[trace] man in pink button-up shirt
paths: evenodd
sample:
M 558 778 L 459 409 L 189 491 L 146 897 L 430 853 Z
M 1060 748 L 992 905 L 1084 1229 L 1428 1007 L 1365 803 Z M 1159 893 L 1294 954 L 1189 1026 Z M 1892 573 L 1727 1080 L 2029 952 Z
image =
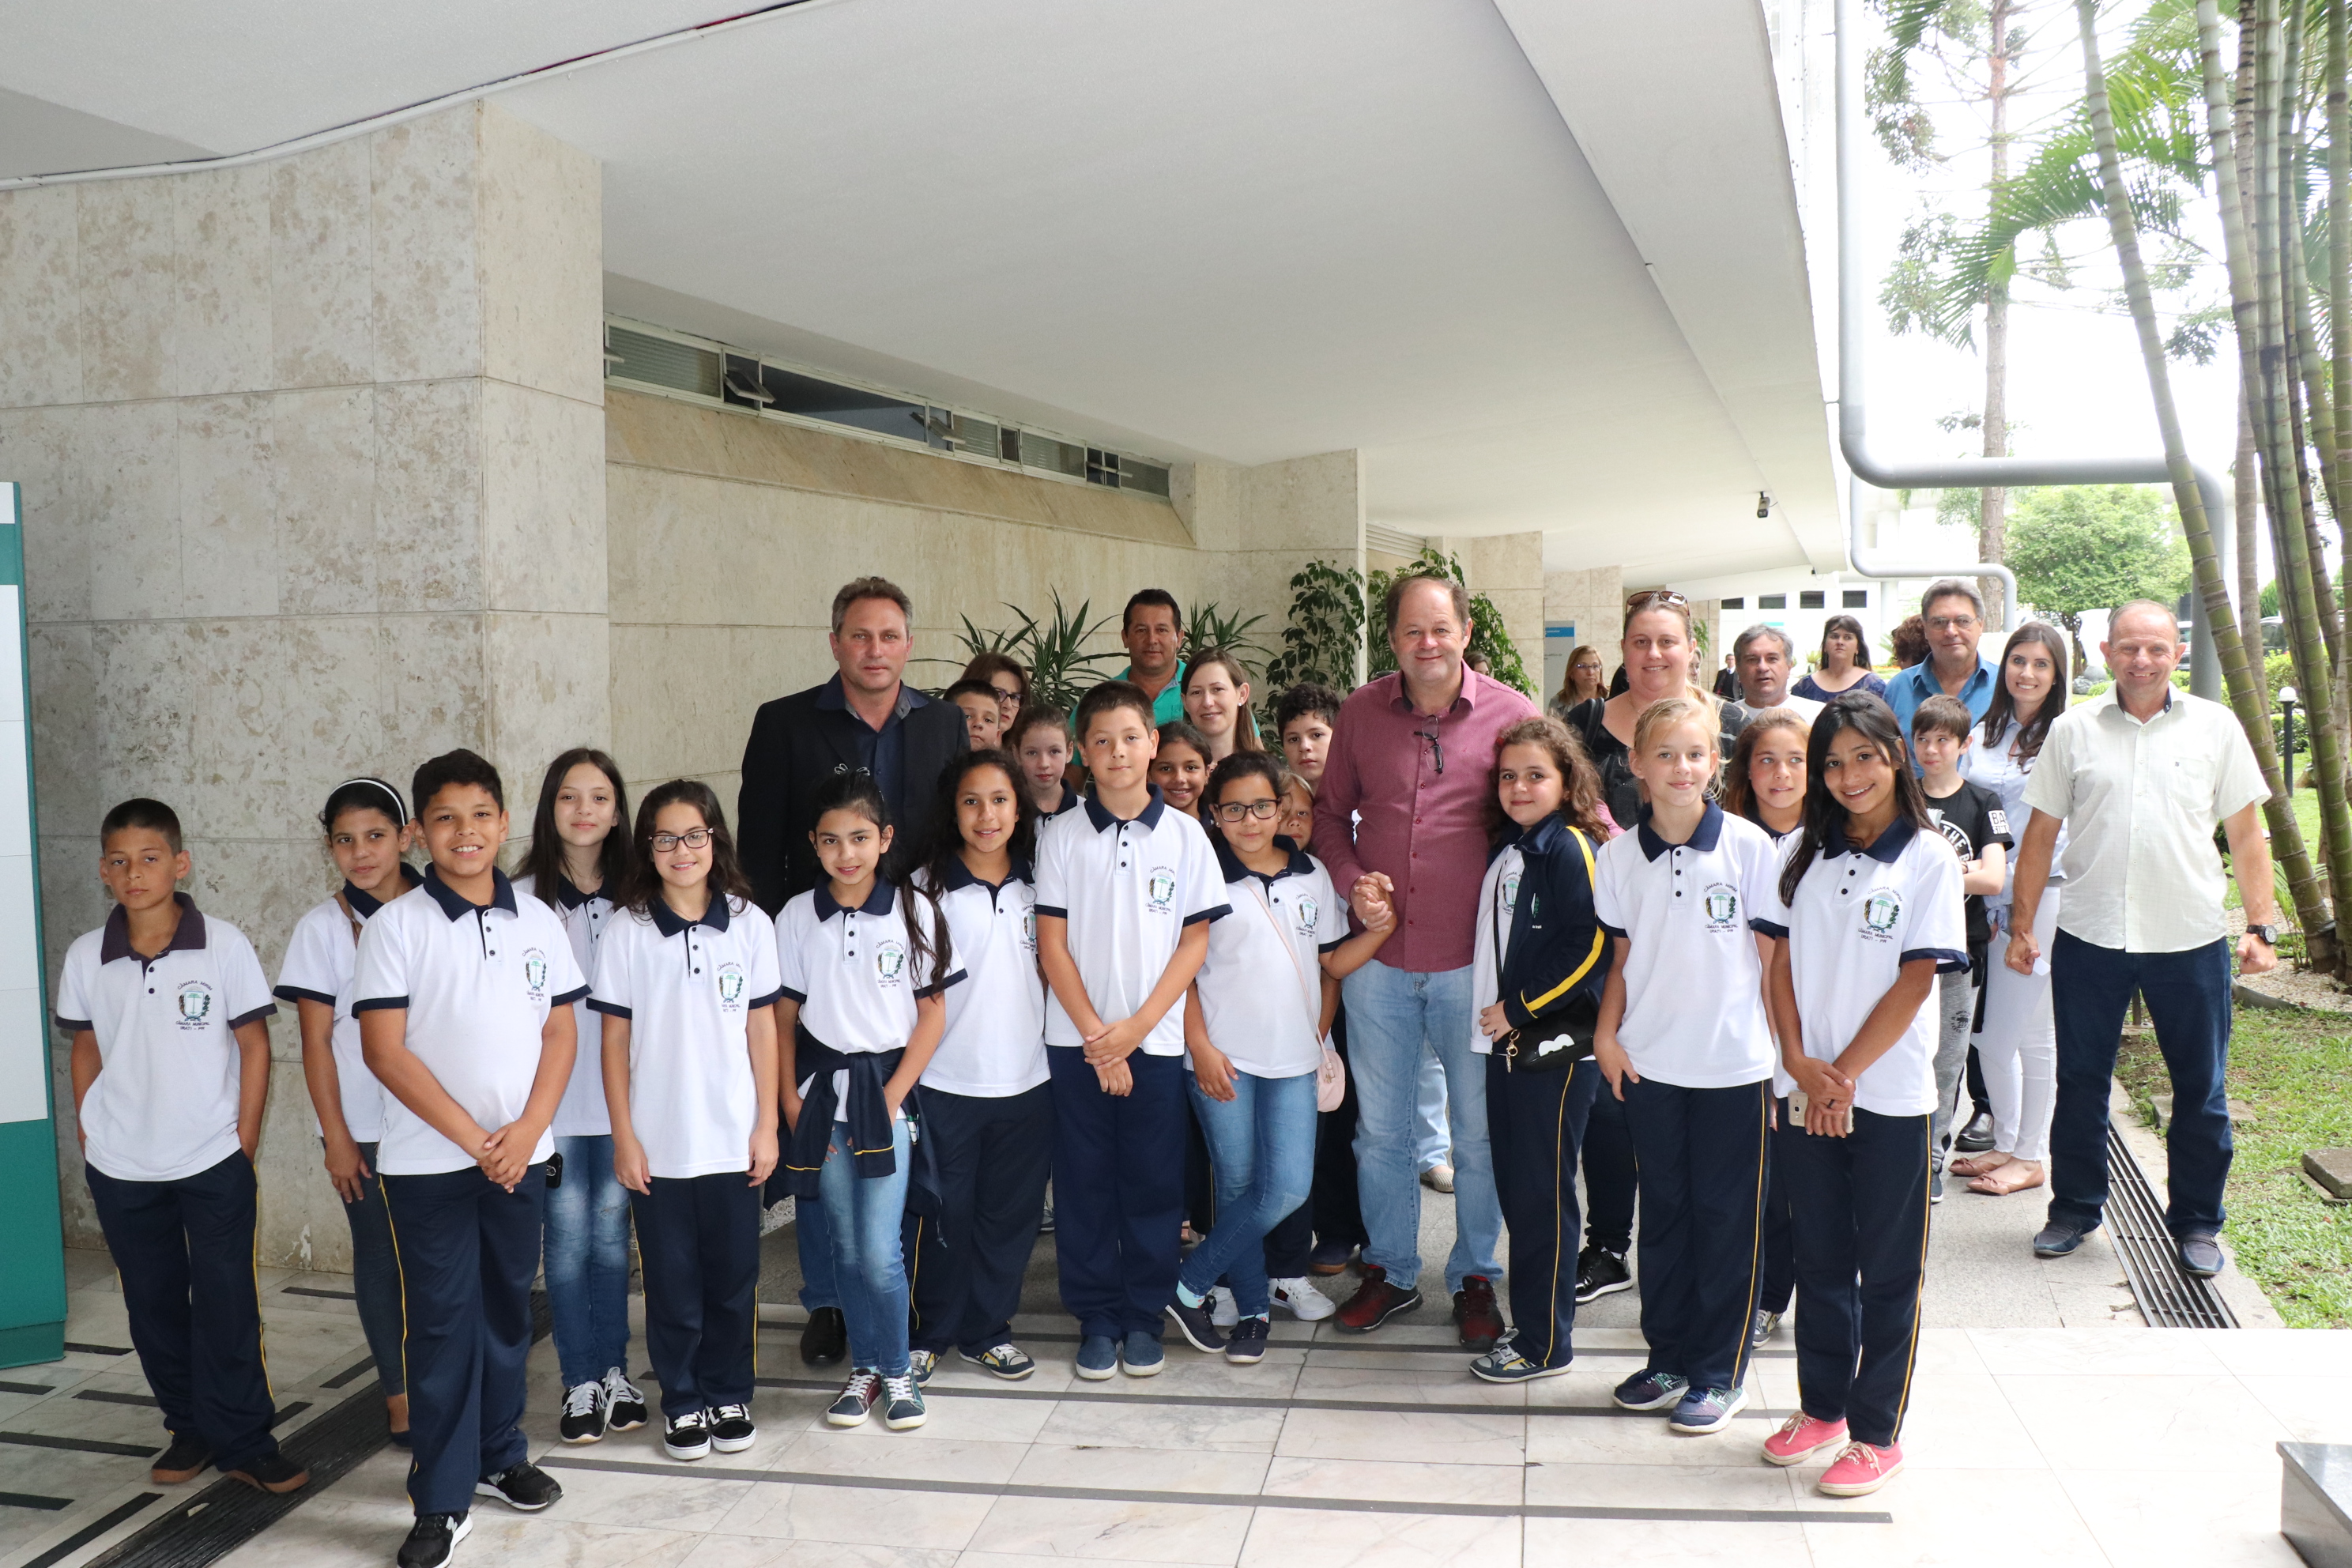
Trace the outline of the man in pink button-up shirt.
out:
M 1362 1332 L 1421 1304 L 1414 1078 L 1426 1046 L 1445 1070 L 1455 1188 L 1456 1239 L 1444 1270 L 1465 1345 L 1485 1350 L 1502 1323 L 1493 1298 L 1502 1222 L 1487 1136 L 1485 1064 L 1472 1049 L 1475 908 L 1488 854 L 1485 810 L 1498 735 L 1537 710 L 1522 693 L 1464 667 L 1471 624 L 1462 586 L 1445 578 L 1416 574 L 1393 584 L 1386 601 L 1386 628 L 1400 670 L 1362 686 L 1343 705 L 1315 805 L 1314 848 L 1351 902 L 1363 882 L 1378 878 L 1392 890 L 1400 926 L 1379 957 L 1344 981 L 1350 1065 L 1360 1109 L 1355 1146 L 1365 1227 L 1364 1283 L 1339 1314 L 1339 1327 Z

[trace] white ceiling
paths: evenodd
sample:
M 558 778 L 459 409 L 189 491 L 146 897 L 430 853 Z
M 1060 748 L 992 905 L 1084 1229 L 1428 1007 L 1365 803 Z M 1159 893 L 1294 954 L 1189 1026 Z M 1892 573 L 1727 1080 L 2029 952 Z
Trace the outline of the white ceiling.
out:
M 1173 456 L 1249 462 L 1361 447 L 1373 520 L 1414 533 L 1545 531 L 1549 565 L 1623 564 L 1630 579 L 1838 558 L 1836 507 L 1796 209 L 1763 21 L 1756 0 L 1199 0 L 1152 5 L 1089 0 L 814 0 L 742 27 L 502 91 L 501 104 L 604 162 L 605 265 L 613 308 Z M 100 0 L 71 7 L 0 0 L 0 174 L 268 143 L 710 17 L 718 0 L 573 0 L 507 4 Z M 1754 519 L 1757 489 L 1775 493 L 1776 517 Z

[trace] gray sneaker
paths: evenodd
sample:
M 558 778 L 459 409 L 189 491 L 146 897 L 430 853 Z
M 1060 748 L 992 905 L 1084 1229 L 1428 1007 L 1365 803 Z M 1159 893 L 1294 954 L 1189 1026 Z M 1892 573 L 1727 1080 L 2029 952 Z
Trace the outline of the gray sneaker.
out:
M 929 1350 L 914 1349 L 909 1351 L 909 1373 L 919 1385 L 926 1385 L 935 1371 L 937 1357 L 936 1353 Z

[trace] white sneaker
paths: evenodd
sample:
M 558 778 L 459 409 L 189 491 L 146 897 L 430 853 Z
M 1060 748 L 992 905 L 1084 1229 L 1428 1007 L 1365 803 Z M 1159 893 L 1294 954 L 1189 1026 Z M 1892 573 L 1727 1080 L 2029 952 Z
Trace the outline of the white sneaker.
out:
M 1231 1328 L 1239 1322 L 1239 1315 L 1236 1299 L 1230 1289 L 1221 1286 L 1213 1288 L 1211 1294 L 1212 1320 L 1213 1326 L 1220 1328 Z
M 1286 1310 L 1301 1321 L 1317 1321 L 1334 1316 L 1338 1306 L 1307 1277 L 1274 1279 L 1269 1281 L 1271 1300 L 1276 1308 Z

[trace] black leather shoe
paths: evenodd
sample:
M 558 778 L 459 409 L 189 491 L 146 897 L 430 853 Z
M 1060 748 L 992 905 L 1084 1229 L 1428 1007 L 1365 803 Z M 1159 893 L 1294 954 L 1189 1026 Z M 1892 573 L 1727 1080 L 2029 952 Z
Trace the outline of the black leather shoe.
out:
M 845 1360 L 847 1348 L 845 1320 L 842 1308 L 813 1309 L 800 1342 L 799 1353 L 804 1363 L 813 1367 L 833 1366 Z
M 155 1458 L 151 1466 L 151 1480 L 157 1485 L 181 1484 L 192 1479 L 212 1466 L 213 1457 L 210 1446 L 199 1437 L 175 1436 L 166 1450 Z
M 2221 1272 L 2224 1261 L 2217 1238 L 2210 1233 L 2193 1233 L 2180 1239 L 2179 1246 L 2179 1257 L 2183 1272 L 2196 1279 L 2210 1279 Z
M 2067 1222 L 2052 1220 L 2033 1237 L 2032 1247 L 2034 1256 L 2041 1258 L 2053 1258 L 2069 1256 L 2080 1248 L 2087 1232 Z
M 1995 1143 L 1995 1131 L 1993 1120 L 1989 1109 L 1976 1111 L 1956 1139 L 1954 1147 L 1962 1153 L 1977 1153 L 1990 1151 Z
M 235 1479 L 259 1490 L 272 1494 L 284 1494 L 299 1489 L 307 1484 L 310 1479 L 308 1470 L 276 1451 L 268 1455 L 228 1468 L 226 1473 Z

